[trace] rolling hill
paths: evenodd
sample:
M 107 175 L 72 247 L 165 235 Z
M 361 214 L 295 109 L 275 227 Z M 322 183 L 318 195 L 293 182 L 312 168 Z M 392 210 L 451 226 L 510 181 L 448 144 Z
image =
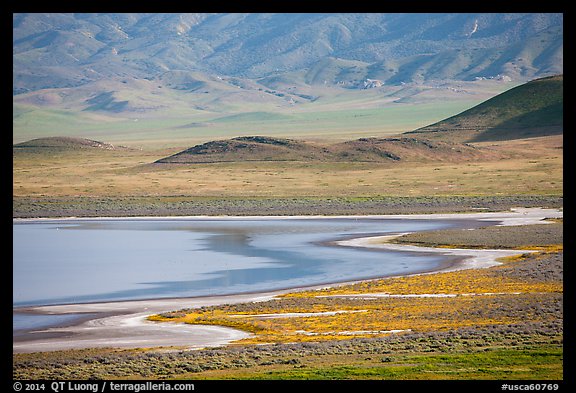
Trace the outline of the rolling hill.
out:
M 563 74 L 535 80 L 511 89 L 459 114 L 425 127 L 406 133 L 394 138 L 364 138 L 333 144 L 320 144 L 290 139 L 261 136 L 248 136 L 212 141 L 192 147 L 176 154 L 156 161 L 157 164 L 188 164 L 249 161 L 391 162 L 404 160 L 417 161 L 463 161 L 489 158 L 491 153 L 465 142 L 518 139 L 530 137 L 563 134 Z
M 83 149 L 101 149 L 105 150 L 126 149 L 126 147 L 120 146 L 115 146 L 111 144 L 84 138 L 70 137 L 47 137 L 45 138 L 39 138 L 20 143 L 14 144 L 13 147 L 13 152 L 31 152 L 54 151 L 73 151 Z
M 406 137 L 394 138 L 364 138 L 333 144 L 322 144 L 290 139 L 259 136 L 249 136 L 222 140 L 212 141 L 192 147 L 168 157 L 157 160 L 154 164 L 199 164 L 223 162 L 276 161 L 325 162 L 394 162 L 407 160 L 414 161 L 436 161 L 459 162 L 490 158 L 495 157 L 493 153 L 479 149 L 471 145 L 438 141 L 431 141 Z
M 549 135 L 563 134 L 563 74 L 534 80 L 511 89 L 461 113 L 441 121 L 404 134 L 418 138 L 429 138 L 454 141 L 471 142 L 517 139 Z
M 380 138 L 361 138 L 339 143 L 318 143 L 300 140 L 265 136 L 243 136 L 229 139 L 215 140 L 200 144 L 167 157 L 157 160 L 154 164 L 193 164 L 227 162 L 266 161 L 340 162 L 449 161 L 465 161 L 495 158 L 490 152 L 467 143 L 494 140 L 504 140 L 563 134 L 563 74 L 535 80 L 511 89 L 459 114 L 422 128 L 402 134 L 398 137 Z M 39 151 L 43 149 L 58 150 L 71 150 L 88 148 L 115 149 L 112 145 L 88 139 L 69 137 L 49 137 L 36 139 L 14 145 L 14 151 Z M 270 117 L 277 121 L 280 116 L 263 113 L 247 113 L 221 117 L 218 121 L 235 123 L 247 117 Z M 116 105 L 109 95 L 94 97 L 93 105 Z

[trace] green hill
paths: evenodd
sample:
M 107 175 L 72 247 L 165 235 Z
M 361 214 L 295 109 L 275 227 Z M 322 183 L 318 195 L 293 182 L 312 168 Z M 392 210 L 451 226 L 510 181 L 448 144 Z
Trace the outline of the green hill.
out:
M 495 140 L 506 140 L 559 134 L 563 134 L 563 74 L 534 80 L 504 92 L 476 106 L 461 113 L 436 123 L 407 133 L 419 137 L 465 142 L 475 142 Z

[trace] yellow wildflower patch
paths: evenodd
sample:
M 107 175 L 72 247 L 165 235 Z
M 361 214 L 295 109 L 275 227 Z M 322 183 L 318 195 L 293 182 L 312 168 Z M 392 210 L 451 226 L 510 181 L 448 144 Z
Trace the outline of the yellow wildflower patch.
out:
M 406 332 L 442 331 L 474 326 L 517 323 L 531 321 L 538 322 L 545 321 L 551 314 L 541 310 L 556 309 L 562 300 L 562 280 L 542 281 L 516 278 L 506 272 L 524 258 L 507 258 L 503 265 L 485 269 L 478 269 L 390 278 L 367 281 L 331 288 L 295 292 L 283 295 L 274 300 L 248 305 L 229 305 L 203 308 L 167 316 L 153 316 L 150 320 L 227 326 L 255 333 L 252 337 L 242 340 L 237 343 L 281 343 L 348 339 L 352 337 L 379 337 Z

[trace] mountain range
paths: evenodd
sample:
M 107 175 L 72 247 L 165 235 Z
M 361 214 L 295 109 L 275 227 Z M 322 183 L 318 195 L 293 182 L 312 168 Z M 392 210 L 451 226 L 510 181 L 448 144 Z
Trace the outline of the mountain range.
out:
M 257 81 L 259 88 L 279 89 L 285 94 L 289 86 L 336 86 L 349 89 L 358 89 L 430 80 L 471 80 L 485 78 L 503 78 L 525 81 L 544 76 L 563 73 L 563 14 L 479 14 L 467 13 L 395 14 L 375 13 L 305 14 L 291 13 L 269 14 L 145 14 L 131 13 L 109 14 L 64 14 L 34 13 L 13 15 L 13 93 L 18 94 L 46 89 L 78 87 L 105 80 L 130 81 L 144 79 L 171 89 L 196 91 L 205 84 L 206 79 L 217 80 L 224 78 L 230 83 L 244 86 Z M 104 97 L 94 105 L 101 105 Z

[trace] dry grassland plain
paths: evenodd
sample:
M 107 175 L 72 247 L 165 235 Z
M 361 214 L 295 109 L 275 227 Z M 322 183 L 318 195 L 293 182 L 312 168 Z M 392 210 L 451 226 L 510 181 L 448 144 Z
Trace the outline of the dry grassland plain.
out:
M 156 160 L 179 151 L 184 147 L 140 150 L 133 149 L 72 151 L 56 154 L 19 152 L 13 156 L 13 195 L 16 200 L 23 197 L 37 199 L 56 197 L 72 199 L 76 197 L 109 197 L 127 199 L 134 197 L 157 198 L 165 196 L 188 198 L 217 197 L 267 197 L 284 198 L 317 197 L 429 196 L 524 195 L 563 195 L 563 142 L 562 135 L 532 139 L 481 143 L 476 145 L 499 154 L 496 159 L 485 161 L 448 162 L 441 160 L 424 162 L 414 161 L 382 163 L 344 162 L 339 163 L 274 161 L 260 162 L 242 162 L 176 165 L 149 165 Z

